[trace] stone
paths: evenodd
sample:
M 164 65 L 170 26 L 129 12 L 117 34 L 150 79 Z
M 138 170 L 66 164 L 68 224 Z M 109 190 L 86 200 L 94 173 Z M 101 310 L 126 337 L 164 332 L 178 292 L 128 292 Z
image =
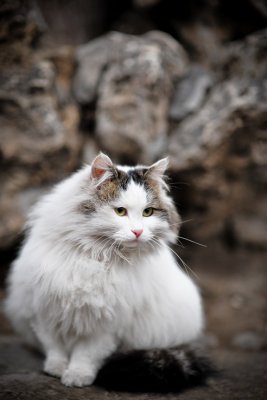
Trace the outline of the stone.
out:
M 243 39 L 245 40 L 236 41 L 224 47 L 221 52 L 214 55 L 212 68 L 218 70 L 221 80 L 231 80 L 231 78 L 236 78 L 241 83 L 252 83 L 256 85 L 260 83 L 259 81 L 264 81 L 266 77 L 266 51 L 267 29 L 263 29 L 255 33 L 247 36 Z M 264 90 L 262 90 L 262 94 L 264 97 Z
M 260 335 L 255 332 L 246 331 L 248 332 L 243 332 L 235 336 L 232 343 L 234 347 L 245 350 L 260 350 L 263 346 L 264 342 L 264 338 Z
M 184 73 L 187 63 L 187 56 L 182 47 L 168 35 L 161 32 L 152 31 L 140 37 L 114 32 L 78 48 L 76 57 L 78 65 L 77 72 L 74 78 L 73 91 L 76 99 L 82 106 L 96 104 L 95 122 L 96 128 L 96 139 L 103 150 L 114 156 L 115 160 L 131 163 L 141 162 L 150 163 L 159 156 L 167 145 L 168 115 L 168 109 L 172 88 L 172 81 Z
M 204 164 L 208 153 L 218 146 L 224 141 L 228 141 L 235 133 L 240 134 L 240 132 L 247 122 L 248 118 L 260 127 L 265 118 L 267 109 L 267 98 L 261 89 L 267 82 L 257 83 L 246 86 L 247 82 L 241 82 L 236 78 L 231 80 L 218 84 L 212 91 L 204 106 L 196 114 L 189 118 L 184 119 L 172 133 L 169 146 L 173 167 L 177 169 L 186 167 L 195 163 L 203 162 Z M 178 155 L 177 159 L 174 155 Z
M 11 338 L 5 339 L 0 339 L 0 350 L 4 357 L 1 359 L 0 378 L 0 400 L 30 400 L 30 399 L 43 400 L 49 399 L 54 400 L 64 399 L 69 400 L 83 400 L 87 399 L 110 400 L 130 400 L 134 397 L 137 400 L 142 400 L 148 397 L 154 399 L 162 400 L 166 399 L 166 393 L 158 393 L 154 394 L 140 393 L 114 392 L 105 390 L 94 385 L 82 388 L 72 388 L 62 385 L 58 379 L 44 374 L 41 370 L 42 366 L 42 359 L 39 355 L 23 348 L 17 338 Z M 267 391 L 266 376 L 267 376 L 266 359 L 266 352 L 242 352 L 238 350 L 217 349 L 212 352 L 212 357 L 219 370 L 218 376 L 208 381 L 207 385 L 200 386 L 196 388 L 191 388 L 179 394 L 179 398 L 183 400 L 216 400 L 241 399 L 246 398 L 250 399 L 265 400 Z M 172 400 L 177 398 L 177 394 L 169 393 L 167 397 Z
M 185 66 L 187 63 L 187 56 L 181 45 L 168 35 L 162 32 L 156 31 L 152 31 L 140 37 L 138 37 L 117 32 L 112 32 L 91 41 L 87 44 L 78 47 L 76 53 L 77 70 L 73 82 L 73 90 L 75 97 L 80 104 L 89 104 L 97 100 L 97 92 L 98 86 L 107 68 L 114 63 L 119 62 L 127 55 L 128 59 L 131 55 L 135 55 L 137 46 L 146 44 L 146 37 L 149 45 L 151 41 L 161 47 L 165 47 L 168 53 L 163 56 L 168 60 L 167 66 L 172 65 L 173 73 L 178 73 L 179 77 L 184 71 Z
M 65 97 L 64 101 L 58 97 L 56 86 L 57 76 L 56 65 L 41 52 L 33 57 L 31 45 L 38 26 L 34 19 L 35 9 L 31 9 L 29 2 L 12 2 L 13 8 L 8 3 L 5 12 L 11 20 L 22 17 L 19 38 L 14 34 L 1 43 L 3 53 L 9 52 L 10 59 L 0 59 L 2 65 L 0 81 L 0 182 L 1 186 L 0 201 L 0 215 L 1 219 L 0 232 L 0 249 L 8 248 L 17 242 L 30 207 L 37 199 L 52 183 L 63 177 L 77 166 L 81 145 L 81 138 L 76 134 L 79 123 L 79 118 L 77 106 Z M 0 15 L 4 14 L 3 9 L 3 3 L 0 5 Z
M 206 333 L 202 335 L 198 341 L 204 350 L 205 349 L 210 349 L 217 348 L 219 345 L 219 340 L 217 336 L 215 334 L 206 332 Z
M 48 10 L 58 12 L 57 6 L 41 1 L 39 7 L 28 1 L 4 2 L 0 6 L 1 29 L 0 36 L 0 103 L 1 107 L 0 180 L 1 184 L 0 213 L 3 222 L 0 228 L 0 247 L 5 248 L 13 245 L 24 222 L 28 207 L 49 187 L 84 162 L 90 163 L 100 149 L 108 153 L 117 162 L 132 164 L 139 163 L 148 164 L 169 154 L 173 188 L 179 182 L 185 183 L 180 191 L 179 187 L 172 192 L 186 218 L 196 217 L 198 223 L 187 230 L 201 243 L 208 237 L 223 237 L 238 244 L 259 243 L 264 234 L 267 173 L 267 156 L 266 120 L 267 110 L 266 51 L 267 29 L 230 43 L 225 43 L 233 34 L 230 25 L 221 30 L 212 24 L 218 16 L 219 3 L 208 1 L 204 6 L 198 5 L 190 11 L 191 23 L 181 23 L 177 32 L 177 10 L 173 10 L 172 33 L 179 32 L 179 37 L 188 38 L 186 51 L 172 36 L 159 31 L 150 31 L 139 36 L 114 32 L 110 32 L 76 48 L 72 46 L 46 48 L 47 42 L 40 46 L 40 38 L 48 28 L 42 15 Z M 139 0 L 115 17 L 109 26 L 114 26 L 127 12 L 144 16 L 144 30 L 149 26 L 160 26 L 150 12 L 161 13 L 163 2 Z M 79 0 L 77 15 L 81 15 L 82 10 L 96 7 L 97 2 L 93 0 L 84 6 Z M 196 57 L 197 46 L 204 46 L 205 59 Z M 83 27 L 74 41 L 85 41 L 86 34 Z M 250 7 L 263 9 L 260 1 L 249 1 Z M 250 237 L 244 237 L 244 222 L 246 227 L 251 223 Z M 212 16 L 206 20 L 202 18 L 212 5 Z M 66 16 L 73 5 L 69 4 L 64 12 Z M 173 9 L 169 3 L 168 14 Z M 103 17 L 108 9 L 104 6 Z
M 264 17 L 267 19 L 267 5 L 265 0 L 250 0 L 250 2 L 262 15 Z
M 95 139 L 92 137 L 87 137 L 84 143 L 82 151 L 82 162 L 87 164 L 91 164 L 94 159 L 99 153 L 101 150 L 97 144 Z
M 170 106 L 169 115 L 170 119 L 175 121 L 179 121 L 196 111 L 201 107 L 205 100 L 208 92 L 213 82 L 211 75 L 209 72 L 198 66 L 199 67 L 194 67 L 182 78 L 178 82 L 176 86 L 173 98 Z
M 75 58 L 74 54 L 75 50 L 72 46 L 63 46 L 56 49 L 45 52 L 46 59 L 50 61 L 54 67 L 55 75 L 54 83 L 58 101 L 59 105 L 63 107 L 70 104 L 75 105 L 75 102 L 73 101 L 72 88 L 72 81 L 75 69 Z
M 11 69 L 2 75 L 0 98 L 1 107 L 0 118 L 1 127 L 0 138 L 1 166 L 2 170 L 0 174 L 1 187 L 0 204 L 0 213 L 2 220 L 0 231 L 0 247 L 5 248 L 14 242 L 24 223 L 27 210 L 18 206 L 19 197 L 27 188 L 34 187 L 39 189 L 41 184 L 63 177 L 65 173 L 75 167 L 80 149 L 80 138 L 74 134 L 79 121 L 75 109 L 68 108 L 67 117 L 62 108 L 62 115 L 57 108 L 57 99 L 53 88 L 54 74 L 53 65 L 47 61 L 41 61 L 25 71 Z
M 235 240 L 242 244 L 260 247 L 267 248 L 267 212 L 266 215 L 257 216 L 249 215 L 239 215 L 233 218 L 233 233 Z
M 63 45 L 71 45 L 76 46 L 82 43 L 85 43 L 103 33 L 108 23 L 107 23 L 109 8 L 107 2 L 104 0 L 77 0 L 74 2 L 71 0 L 64 0 L 64 6 L 56 2 L 44 0 L 38 0 L 37 4 L 42 14 L 48 28 L 45 36 L 43 39 L 44 46 L 55 49 Z
M 168 110 L 172 87 L 172 81 L 184 72 L 186 61 L 184 53 L 178 45 L 173 49 L 174 42 L 165 35 L 158 33 L 154 36 L 129 37 L 126 45 L 123 50 L 119 61 L 113 63 L 107 68 L 99 86 L 96 114 L 96 136 L 104 150 L 114 155 L 118 161 L 134 163 L 138 162 L 145 163 L 151 163 L 161 155 L 167 147 L 168 117 Z M 170 45 L 166 46 L 166 41 L 171 41 Z M 162 42 L 158 40 L 162 35 Z
M 122 13 L 116 21 L 112 25 L 112 31 L 116 31 L 132 35 L 141 35 L 152 30 L 156 30 L 156 25 L 154 21 L 150 17 L 150 16 L 145 13 L 141 12 L 140 11 L 139 7 L 135 7 Z
M 1 76 L 4 68 L 9 68 L 15 65 L 22 65 L 26 66 L 31 56 L 32 47 L 37 46 L 42 36 L 46 29 L 46 25 L 43 19 L 39 9 L 36 3 L 29 0 L 23 0 L 7 1 L 5 0 L 0 2 L 0 23 L 1 27 L 0 32 L 0 60 Z
M 160 1 L 161 0 L 135 0 L 133 1 L 135 6 L 137 7 L 144 8 L 153 6 L 157 5 Z
M 177 193 L 180 202 L 185 202 L 188 214 L 184 218 L 193 218 L 196 214 L 199 222 L 194 228 L 194 237 L 201 242 L 206 237 L 222 234 L 231 230 L 232 219 L 241 214 L 254 215 L 257 221 L 264 219 L 264 206 L 267 200 L 266 186 L 267 182 L 267 134 L 266 129 L 267 115 L 266 44 L 267 30 L 249 36 L 245 41 L 237 42 L 226 47 L 223 56 L 217 62 L 214 68 L 216 78 L 202 106 L 193 113 L 188 115 L 179 122 L 173 124 L 168 143 L 168 153 L 170 157 L 170 165 L 176 180 L 180 182 L 190 182 L 190 188 L 184 187 L 182 193 Z M 261 223 L 255 222 L 252 234 L 258 241 L 264 236 L 265 229 Z M 220 74 L 216 74 L 216 70 L 220 70 Z M 253 237 L 245 239 L 251 241 Z
M 73 92 L 76 99 L 80 104 L 89 104 L 92 102 L 96 101 L 98 87 L 104 71 L 107 66 L 114 61 L 118 60 L 120 56 L 121 50 L 127 43 L 127 36 L 117 32 L 113 32 L 93 40 L 88 43 L 77 48 L 76 53 L 77 70 L 73 82 Z

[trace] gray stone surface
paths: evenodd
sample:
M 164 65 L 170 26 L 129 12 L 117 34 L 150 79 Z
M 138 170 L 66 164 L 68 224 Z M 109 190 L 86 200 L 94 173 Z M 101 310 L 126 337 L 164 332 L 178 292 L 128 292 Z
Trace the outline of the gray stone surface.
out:
M 249 350 L 259 350 L 263 347 L 264 343 L 264 337 L 260 335 L 255 332 L 246 331 L 248 332 L 243 332 L 237 335 L 233 338 L 233 345 L 238 348 L 240 349 Z
M 181 45 L 168 34 L 158 31 L 151 31 L 139 36 L 114 32 L 108 33 L 76 48 L 64 47 L 55 50 L 33 49 L 31 43 L 43 32 L 40 15 L 32 13 L 30 2 L 19 2 L 0 8 L 2 17 L 7 11 L 10 19 L 4 17 L 6 29 L 1 43 L 0 112 L 1 131 L 0 136 L 0 181 L 1 185 L 0 204 L 0 248 L 8 248 L 16 243 L 28 209 L 45 189 L 85 162 L 90 162 L 99 150 L 105 151 L 117 162 L 128 164 L 142 163 L 148 164 L 169 154 L 174 198 L 184 211 L 184 219 L 198 218 L 198 224 L 190 234 L 199 241 L 209 237 L 230 235 L 240 245 L 255 242 L 266 248 L 266 241 L 263 237 L 266 223 L 267 143 L 266 128 L 267 116 L 266 46 L 267 30 L 260 31 L 233 43 L 225 44 L 219 53 L 214 50 L 205 63 L 192 62 Z M 251 215 L 254 221 L 245 239 L 241 222 L 250 221 Z M 19 27 L 14 22 L 19 12 L 24 23 Z M 182 191 L 177 183 L 182 181 Z
M 37 48 L 38 39 L 44 30 L 44 22 L 35 2 L 18 0 L 13 2 L 0 2 L 0 17 L 1 21 L 0 66 L 1 70 L 0 81 L 0 181 L 1 186 L 0 199 L 0 249 L 5 249 L 11 246 L 17 241 L 30 206 L 44 192 L 45 188 L 64 176 L 76 167 L 81 145 L 81 139 L 77 133 L 79 120 L 77 108 L 70 100 L 63 102 L 63 75 L 67 73 L 59 50 L 53 60 L 43 53 L 33 50 L 33 42 Z M 72 67 L 71 56 L 67 61 L 69 71 Z M 61 57 L 61 72 L 58 71 L 58 62 Z
M 113 32 L 93 40 L 87 44 L 78 47 L 76 51 L 77 69 L 73 82 L 73 90 L 75 97 L 80 104 L 87 104 L 96 101 L 98 86 L 105 68 L 111 63 L 118 60 L 120 56 L 122 48 L 127 44 L 127 36 L 117 32 Z
M 213 82 L 212 76 L 209 72 L 199 67 L 193 67 L 183 78 L 179 80 L 176 86 L 174 94 L 170 107 L 169 115 L 170 119 L 175 121 L 179 121 L 196 111 L 201 107 L 205 100 L 208 91 L 211 87 Z
M 140 37 L 122 34 L 117 32 L 109 34 L 86 45 L 80 47 L 77 52 L 78 69 L 74 81 L 73 89 L 77 100 L 82 104 L 89 104 L 96 101 L 96 137 L 103 149 L 117 158 L 133 163 L 139 162 L 150 163 L 162 154 L 167 146 L 168 118 L 168 110 L 172 87 L 172 81 L 184 74 L 187 63 L 187 56 L 181 46 L 169 36 L 161 32 L 150 32 Z
M 236 240 L 240 243 L 244 245 L 249 245 L 261 247 L 267 247 L 267 211 L 266 214 L 262 216 L 256 215 L 246 215 L 244 216 L 240 215 L 233 219 L 233 233 Z
M 267 195 L 266 189 L 267 177 L 267 142 L 266 127 L 267 117 L 266 40 L 267 30 L 249 36 L 246 40 L 227 45 L 214 66 L 214 71 L 219 71 L 215 76 L 215 80 L 202 106 L 193 113 L 184 118 L 177 124 L 173 123 L 169 139 L 168 148 L 173 174 L 175 181 L 190 183 L 190 188 L 185 186 L 177 195 L 185 205 L 187 212 L 186 218 L 198 218 L 198 224 L 194 228 L 193 236 L 200 242 L 206 237 L 226 234 L 237 242 L 245 244 L 254 242 L 265 247 L 265 227 L 267 223 L 266 207 Z M 249 221 L 253 222 L 250 228 Z
M 253 5 L 256 9 L 257 8 L 260 13 L 267 19 L 267 4 L 265 0 L 250 0 L 250 1 Z
M 9 337 L 0 337 L 0 352 L 1 356 L 0 367 L 0 400 L 13 400 L 17 399 L 24 400 L 71 399 L 81 400 L 90 398 L 94 400 L 111 399 L 109 400 L 132 399 L 142 400 L 149 399 L 165 399 L 167 395 L 149 394 L 134 394 L 109 392 L 93 386 L 85 388 L 68 388 L 62 385 L 58 379 L 46 375 L 41 371 L 42 363 L 42 358 L 38 355 L 23 347 L 16 337 L 11 336 Z M 217 350 L 213 353 L 213 357 L 221 371 L 217 378 L 211 379 L 205 387 L 195 388 L 179 394 L 179 399 L 184 400 L 207 400 L 250 399 L 265 400 L 267 395 L 267 353 L 250 353 L 225 350 Z M 168 399 L 177 399 L 177 395 L 173 394 L 168 394 Z
M 2 70 L 0 86 L 0 101 L 1 105 L 0 116 L 0 123 L 1 127 L 0 138 L 1 169 L 0 176 L 1 183 L 0 206 L 0 214 L 2 218 L 0 229 L 0 248 L 8 247 L 15 241 L 25 221 L 25 217 L 32 202 L 28 201 L 28 207 L 21 208 L 19 203 L 24 191 L 30 189 L 36 189 L 36 200 L 43 190 L 42 185 L 46 185 L 64 175 L 77 165 L 77 157 L 80 151 L 81 139 L 76 135 L 77 121 L 75 111 L 68 107 L 68 117 L 64 116 L 63 107 L 60 111 L 57 95 L 54 87 L 56 78 L 53 63 L 45 59 L 32 64 L 31 68 L 25 69 L 19 66 Z
M 223 143 L 230 140 L 234 135 L 240 135 L 242 130 L 249 120 L 255 127 L 264 121 L 267 114 L 267 95 L 262 91 L 262 87 L 267 86 L 267 82 L 264 77 L 261 82 L 251 82 L 247 86 L 247 82 L 243 82 L 236 78 L 233 80 L 219 84 L 213 89 L 209 98 L 199 112 L 181 122 L 172 133 L 169 145 L 169 152 L 171 156 L 173 168 L 177 170 L 186 168 L 200 163 L 204 165 L 210 154 L 221 148 Z

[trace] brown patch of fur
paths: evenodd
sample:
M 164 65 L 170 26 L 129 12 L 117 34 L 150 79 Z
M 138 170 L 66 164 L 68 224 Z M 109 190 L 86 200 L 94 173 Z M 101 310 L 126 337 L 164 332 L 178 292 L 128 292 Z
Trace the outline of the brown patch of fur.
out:
M 119 186 L 116 180 L 111 179 L 106 181 L 97 188 L 97 192 L 98 198 L 102 201 L 106 202 L 115 198 L 118 192 L 119 188 Z
M 102 201 L 107 202 L 116 198 L 119 192 L 119 191 L 123 185 L 123 181 L 127 179 L 127 174 L 122 171 L 119 171 L 114 169 L 113 173 L 113 177 L 105 181 L 99 186 L 97 190 L 97 194 L 98 198 Z
M 153 194 L 153 198 L 154 198 L 161 204 L 160 194 L 162 189 L 160 187 L 159 183 L 156 181 L 148 177 L 146 180 L 147 186 L 149 189 Z
M 166 215 L 167 220 L 170 225 L 171 230 L 173 230 L 177 235 L 179 230 L 181 220 L 180 217 L 179 213 L 178 213 L 174 204 L 168 205 L 166 208 L 166 205 L 162 199 L 161 196 L 161 192 L 162 190 L 158 182 L 148 177 L 146 180 L 147 185 L 149 189 L 152 194 L 153 199 L 152 202 L 153 207 L 161 212 L 162 215 Z
M 95 206 L 93 202 L 89 200 L 85 201 L 84 201 L 79 205 L 79 209 L 78 211 L 83 213 L 86 214 L 90 214 L 94 212 L 95 210 L 96 212 L 96 210 Z
M 170 225 L 170 228 L 177 234 L 178 234 L 181 223 L 181 219 L 179 214 L 176 209 L 174 205 L 173 205 L 169 207 L 167 211 L 168 213 L 168 221 Z

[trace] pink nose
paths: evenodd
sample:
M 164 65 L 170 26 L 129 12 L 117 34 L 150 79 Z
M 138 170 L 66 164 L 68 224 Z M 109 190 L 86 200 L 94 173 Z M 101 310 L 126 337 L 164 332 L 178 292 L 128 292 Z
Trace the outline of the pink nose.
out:
M 135 235 L 137 239 L 143 232 L 143 229 L 138 229 L 136 230 L 132 230 L 132 231 Z

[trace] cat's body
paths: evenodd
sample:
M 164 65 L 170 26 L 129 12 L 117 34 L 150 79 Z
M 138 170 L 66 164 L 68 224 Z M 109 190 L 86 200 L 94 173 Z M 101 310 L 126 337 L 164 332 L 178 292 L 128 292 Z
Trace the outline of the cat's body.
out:
M 60 377 L 63 383 L 69 386 L 82 386 L 91 384 L 108 357 L 119 351 L 166 349 L 188 343 L 197 338 L 202 331 L 203 321 L 201 301 L 197 288 L 188 276 L 179 268 L 167 244 L 175 240 L 179 223 L 179 219 L 162 178 L 166 165 L 164 160 L 149 167 L 115 167 L 107 156 L 100 154 L 91 166 L 87 166 L 60 184 L 35 207 L 29 223 L 29 232 L 21 252 L 10 273 L 6 310 L 15 328 L 29 343 L 42 349 L 46 357 L 44 369 L 49 374 Z M 176 360 L 180 362 L 185 356 L 180 352 Z

